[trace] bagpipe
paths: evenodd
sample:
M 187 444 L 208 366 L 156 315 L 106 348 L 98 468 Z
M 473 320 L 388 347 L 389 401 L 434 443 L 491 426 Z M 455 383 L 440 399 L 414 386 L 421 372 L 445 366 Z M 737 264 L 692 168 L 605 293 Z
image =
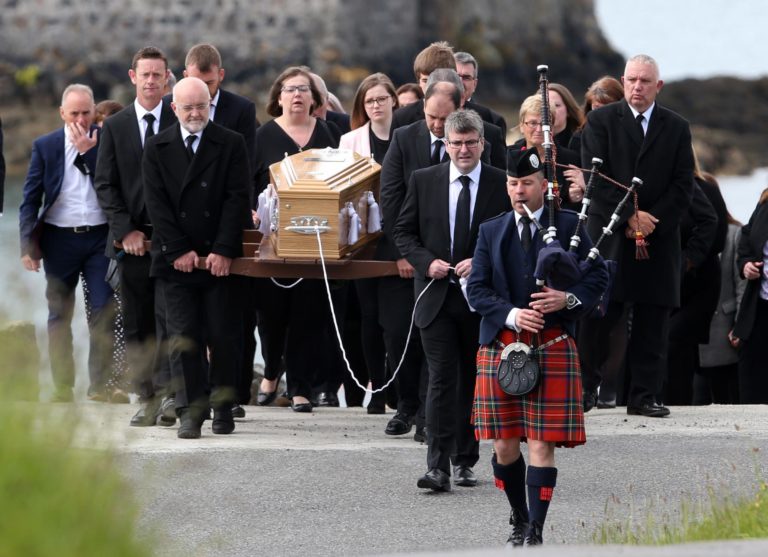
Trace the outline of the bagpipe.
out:
M 589 174 L 575 228 L 566 251 L 557 238 L 557 215 L 560 198 L 555 170 L 557 165 L 568 169 L 568 165 L 558 165 L 556 160 L 556 149 L 551 130 L 551 116 L 548 92 L 548 65 L 539 65 L 537 69 L 539 76 L 539 92 L 541 96 L 541 117 L 544 140 L 544 172 L 547 183 L 547 192 L 545 196 L 549 214 L 549 226 L 545 229 L 526 205 L 525 209 L 546 245 L 539 253 L 534 276 L 539 290 L 546 285 L 557 290 L 566 291 L 588 272 L 591 266 L 601 262 L 606 265 L 609 273 L 609 285 L 601 300 L 607 300 L 617 264 L 613 261 L 604 261 L 600 257 L 600 247 L 607 237 L 613 234 L 625 208 L 632 198 L 635 216 L 638 212 L 638 189 L 643 183 L 640 178 L 634 176 L 629 187 L 599 172 L 604 161 L 597 157 L 593 157 L 591 169 L 578 169 Z M 586 229 L 592 197 L 598 178 L 626 191 L 598 238 L 594 243 L 582 261 L 578 252 L 581 241 L 581 232 Z M 639 228 L 635 233 L 636 259 L 648 259 L 647 243 Z M 604 315 L 605 307 L 598 307 L 599 314 Z

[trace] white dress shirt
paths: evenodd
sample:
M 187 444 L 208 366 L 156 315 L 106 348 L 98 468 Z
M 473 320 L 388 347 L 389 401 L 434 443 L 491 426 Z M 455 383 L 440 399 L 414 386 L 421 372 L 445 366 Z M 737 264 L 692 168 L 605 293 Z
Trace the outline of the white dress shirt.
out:
M 644 117 L 641 124 L 643 129 L 644 135 L 647 135 L 647 132 L 650 118 L 655 107 L 655 101 L 646 111 L 642 113 Z M 634 118 L 636 119 L 640 112 L 630 105 L 629 106 L 632 112 Z
M 56 200 L 46 213 L 44 221 L 55 226 L 62 227 L 96 226 L 107 223 L 106 216 L 101 209 L 94 189 L 91 175 L 86 176 L 74 164 L 75 158 L 79 153 L 70 138 L 69 130 L 64 127 L 64 168 L 62 185 Z
M 142 146 L 144 145 L 148 123 L 144 118 L 147 113 L 151 113 L 155 118 L 153 125 L 153 130 L 155 134 L 159 132 L 159 124 L 162 111 L 162 100 L 157 106 L 151 110 L 147 110 L 135 99 L 134 105 L 141 137 Z
M 459 196 L 463 187 L 459 178 L 462 174 L 451 161 L 449 172 L 449 227 L 451 242 L 451 253 L 453 253 L 454 230 L 455 224 L 456 212 Z M 481 170 L 481 165 L 479 162 L 470 173 L 466 174 L 471 180 L 469 185 L 470 195 L 470 228 L 471 226 L 478 189 Z

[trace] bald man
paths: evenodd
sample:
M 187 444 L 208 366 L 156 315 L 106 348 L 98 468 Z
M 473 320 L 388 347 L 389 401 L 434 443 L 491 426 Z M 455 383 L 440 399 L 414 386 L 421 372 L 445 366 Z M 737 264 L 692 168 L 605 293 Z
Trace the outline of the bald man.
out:
M 242 256 L 242 231 L 250 218 L 248 189 L 250 172 L 246 144 L 241 134 L 229 130 L 210 121 L 210 93 L 204 81 L 194 77 L 181 79 L 174 88 L 172 107 L 179 122 L 148 140 L 143 159 L 144 194 L 153 228 L 150 275 L 157 280 L 167 303 L 166 314 L 171 366 L 172 387 L 175 391 L 176 412 L 180 419 L 178 438 L 199 438 L 204 417 L 210 405 L 214 411 L 212 429 L 214 434 L 230 434 L 234 429 L 232 410 L 237 372 L 242 348 L 238 302 L 230 270 L 232 259 Z M 210 397 L 206 392 L 209 381 L 211 390 Z M 206 347 L 211 349 L 206 359 Z

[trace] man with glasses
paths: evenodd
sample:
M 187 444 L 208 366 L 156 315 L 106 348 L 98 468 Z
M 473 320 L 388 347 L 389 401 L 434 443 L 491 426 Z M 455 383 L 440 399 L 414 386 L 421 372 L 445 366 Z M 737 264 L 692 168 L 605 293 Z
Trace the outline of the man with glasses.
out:
M 461 281 L 469 276 L 480 223 L 512 208 L 506 192 L 506 174 L 502 171 L 480 161 L 484 144 L 482 120 L 475 111 L 457 110 L 445 118 L 445 144 L 450 162 L 418 170 L 411 175 L 402 209 L 393 232 L 400 252 L 414 268 L 414 293 L 417 297 L 434 280 L 415 307 L 415 323 L 419 328 L 428 366 L 428 389 L 426 401 L 427 440 L 428 444 L 427 473 L 418 480 L 416 486 L 437 491 L 450 491 L 451 461 L 454 466 L 454 482 L 460 486 L 473 487 L 477 481 L 472 468 L 478 460 L 478 446 L 470 420 L 474 393 L 480 316 L 470 309 L 463 295 Z
M 170 393 L 167 357 L 161 356 L 162 333 L 164 326 L 164 310 L 159 300 L 156 325 L 156 314 L 154 281 L 150 277 L 150 258 L 143 243 L 151 237 L 151 226 L 145 203 L 141 172 L 142 155 L 146 140 L 173 123 L 175 118 L 171 107 L 161 101 L 169 73 L 164 52 L 149 45 L 135 54 L 128 73 L 136 92 L 135 101 L 105 121 L 102 130 L 94 181 L 100 205 L 106 214 L 110 229 L 107 245 L 107 255 L 118 260 L 128 363 L 133 382 L 133 389 L 139 396 L 141 407 L 129 423 L 133 426 L 173 425 L 175 419 L 172 408 L 166 405 L 167 412 L 160 414 L 161 397 Z
M 506 138 L 507 130 L 507 125 L 505 120 L 502 116 L 491 109 L 476 103 L 472 98 L 477 87 L 479 68 L 477 61 L 469 52 L 458 52 L 453 55 L 456 63 L 456 70 L 462 81 L 464 88 L 464 104 L 463 108 L 475 110 L 481 117 L 484 121 L 492 123 L 501 128 L 503 137 Z
M 246 146 L 242 135 L 209 121 L 210 97 L 208 88 L 202 80 L 192 77 L 181 79 L 174 88 L 172 106 L 179 123 L 154 136 L 146 145 L 143 160 L 143 180 L 148 212 L 153 224 L 151 273 L 166 301 L 166 322 L 176 410 L 181 422 L 177 435 L 181 438 L 192 439 L 201 437 L 201 427 L 210 405 L 213 409 L 212 429 L 214 434 L 230 434 L 234 429 L 232 410 L 241 351 L 239 290 L 235 288 L 229 273 L 232 260 L 242 256 L 242 229 L 249 217 L 248 194 L 251 178 Z M 210 398 L 206 391 L 210 380 Z

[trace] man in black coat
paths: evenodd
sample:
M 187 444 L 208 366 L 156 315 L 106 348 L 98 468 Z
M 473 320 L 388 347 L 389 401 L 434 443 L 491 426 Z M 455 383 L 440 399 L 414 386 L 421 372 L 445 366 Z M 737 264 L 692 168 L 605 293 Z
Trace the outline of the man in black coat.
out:
M 384 333 L 384 338 L 390 369 L 395 370 L 406 347 L 414 301 L 413 292 L 413 267 L 400 252 L 395 244 L 393 231 L 404 200 L 409 179 L 413 171 L 449 160 L 444 143 L 444 123 L 447 117 L 460 106 L 460 90 L 452 84 L 436 83 L 428 86 L 425 101 L 427 118 L 393 132 L 392 141 L 383 162 L 380 180 L 383 234 L 379 240 L 375 257 L 379 260 L 397 261 L 399 277 L 382 277 L 379 282 L 380 310 L 379 320 Z M 410 432 L 416 420 L 418 439 L 423 439 L 423 403 L 426 375 L 422 370 L 423 354 L 417 330 L 413 330 L 407 352 L 397 376 L 397 385 L 399 398 L 397 412 L 386 426 L 385 433 L 389 435 L 402 435 Z
M 153 226 L 151 276 L 156 278 L 166 301 L 166 320 L 176 411 L 181 419 L 178 438 L 199 438 L 204 417 L 210 404 L 214 411 L 212 427 L 214 434 L 228 434 L 234 430 L 232 408 L 241 349 L 240 334 L 240 303 L 229 273 L 232 259 L 242 256 L 242 230 L 250 215 L 248 191 L 251 176 L 245 143 L 241 135 L 209 121 L 210 95 L 205 83 L 197 78 L 184 78 L 175 86 L 172 106 L 179 120 L 178 124 L 163 131 L 149 141 L 144 153 L 143 172 L 145 197 Z M 210 349 L 210 370 L 206 364 L 206 347 Z M 206 391 L 209 380 L 211 388 L 210 401 Z
M 131 372 L 135 391 L 139 396 L 141 407 L 131 420 L 133 426 L 155 426 L 161 396 L 168 393 L 167 359 L 160 356 L 156 333 L 154 283 L 149 274 L 150 258 L 144 247 L 144 241 L 150 238 L 151 225 L 144 198 L 141 170 L 142 153 L 147 139 L 176 121 L 171 107 L 162 102 L 163 91 L 169 74 L 166 57 L 159 49 L 150 46 L 141 49 L 134 56 L 129 76 L 136 89 L 136 100 L 120 112 L 105 120 L 102 130 L 94 181 L 100 205 L 106 214 L 110 229 L 107 245 L 107 255 L 118 259 L 128 364 Z M 164 425 L 172 425 L 176 418 L 168 416 Z
M 506 192 L 506 173 L 480 162 L 483 145 L 483 123 L 475 111 L 458 110 L 449 115 L 445 124 L 445 142 L 451 162 L 415 171 L 410 178 L 407 193 L 394 232 L 398 248 L 414 269 L 414 296 L 424 293 L 415 308 L 415 323 L 419 327 L 429 372 L 426 412 L 428 450 L 427 463 L 428 472 L 418 481 L 418 487 L 441 491 L 450 491 L 450 464 L 453 460 L 455 484 L 470 487 L 477 484 L 472 468 L 478 460 L 478 445 L 471 422 L 476 370 L 475 360 L 478 344 L 480 316 L 470 309 L 462 292 L 460 281 L 469 276 L 480 223 L 512 208 Z
M 638 55 L 628 60 L 623 77 L 625 99 L 590 112 L 582 143 L 582 166 L 590 166 L 593 156 L 604 160 L 602 172 L 623 184 L 629 185 L 633 176 L 643 179 L 643 186 L 638 189 L 638 213 L 634 213 L 633 204 L 629 202 L 622 213 L 614 234 L 601 247 L 602 255 L 619 263 L 613 287 L 613 300 L 632 306 L 632 330 L 627 353 L 627 363 L 630 374 L 627 413 L 655 417 L 664 417 L 670 413 L 660 399 L 666 372 L 670 311 L 680 305 L 681 263 L 680 222 L 689 205 L 693 189 L 693 158 L 689 125 L 682 117 L 656 103 L 655 99 L 663 85 L 656 62 L 650 56 Z M 588 227 L 591 237 L 596 240 L 625 192 L 604 180 L 594 190 Z M 639 259 L 636 255 L 636 235 L 638 231 L 647 239 L 649 259 Z
M 255 104 L 247 98 L 220 88 L 225 76 L 225 70 L 222 66 L 222 58 L 217 48 L 211 44 L 199 44 L 192 47 L 186 55 L 184 77 L 197 77 L 206 83 L 211 97 L 211 107 L 210 120 L 242 135 L 246 144 L 251 171 L 255 174 L 255 133 L 260 124 L 256 116 Z M 256 342 L 254 333 L 256 326 L 256 281 L 251 277 L 240 276 L 234 280 L 241 291 L 242 324 L 243 346 L 240 369 L 238 377 L 236 403 L 233 408 L 234 418 L 245 418 L 245 411 L 241 405 L 249 403 L 251 387 L 254 373 L 253 365 L 256 348 Z M 256 189 L 254 180 L 253 186 L 248 189 L 252 207 Z
M 476 90 L 478 82 L 479 66 L 477 60 L 469 52 L 457 52 L 453 55 L 456 62 L 456 69 L 457 73 L 461 79 L 465 89 L 465 107 L 475 110 L 481 117 L 485 121 L 493 124 L 497 126 L 501 129 L 502 135 L 506 141 L 507 129 L 507 125 L 503 116 L 492 110 L 475 102 L 473 96 Z

